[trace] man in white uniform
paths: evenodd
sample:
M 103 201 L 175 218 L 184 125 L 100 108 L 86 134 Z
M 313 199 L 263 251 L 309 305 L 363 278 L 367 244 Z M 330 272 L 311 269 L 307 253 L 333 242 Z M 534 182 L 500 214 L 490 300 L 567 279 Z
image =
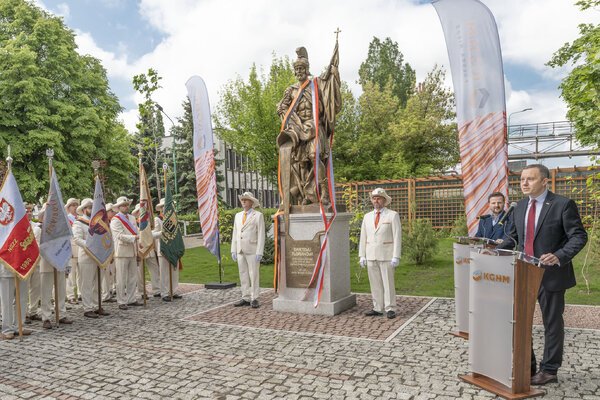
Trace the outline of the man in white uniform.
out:
M 112 219 L 110 226 L 115 245 L 115 260 L 117 275 L 117 300 L 120 310 L 127 310 L 129 306 L 140 306 L 144 304 L 136 301 L 137 268 L 137 241 L 138 233 L 135 218 L 129 214 L 130 200 L 123 196 L 117 199 L 115 206 L 119 211 Z
M 238 262 L 239 272 L 242 294 L 242 299 L 233 305 L 236 307 L 251 305 L 253 309 L 259 307 L 258 298 L 260 290 L 259 271 L 260 259 L 261 261 L 264 249 L 265 233 L 264 218 L 262 213 L 253 209 L 259 205 L 259 201 L 249 192 L 244 192 L 239 198 L 244 210 L 236 214 L 234 221 L 231 249 L 233 260 Z
M 81 292 L 84 311 L 84 316 L 90 318 L 98 318 L 98 315 L 111 315 L 107 312 L 99 309 L 98 298 L 98 267 L 96 263 L 85 251 L 87 238 L 89 234 L 89 226 L 93 205 L 92 199 L 87 198 L 82 200 L 81 204 L 76 211 L 82 214 L 78 216 L 73 227 L 74 241 L 79 246 L 78 255 L 78 259 L 82 282 Z
M 81 297 L 81 276 L 78 261 L 78 248 L 73 239 L 71 240 L 72 252 L 72 256 L 69 265 L 70 271 L 67 277 L 66 288 L 67 297 L 70 304 L 78 304 L 77 298 L 75 295 L 75 287 L 77 286 L 78 297 Z M 75 198 L 69 198 L 65 206 L 72 229 L 77 216 L 77 209 L 81 202 Z
M 396 318 L 396 298 L 394 276 L 394 270 L 398 265 L 401 254 L 401 225 L 398 213 L 385 207 L 392 201 L 383 188 L 376 188 L 370 195 L 374 210 L 364 216 L 361 229 L 359 253 L 361 267 L 368 267 L 368 273 L 373 301 L 373 309 L 367 312 L 366 316 L 381 316 L 385 310 L 388 319 Z
M 54 268 L 40 254 L 41 258 L 40 263 L 41 299 L 41 315 L 43 322 L 43 328 L 48 329 L 52 328 L 51 318 L 53 313 L 52 296 L 53 298 L 53 288 L 58 291 L 58 306 L 59 314 L 64 316 L 59 319 L 59 323 L 66 324 L 73 324 L 66 316 L 66 307 L 65 303 L 66 293 L 66 279 L 64 270 L 61 272 L 57 271 L 57 287 L 54 288 Z M 38 215 L 38 220 L 42 225 L 48 203 L 45 203 Z
M 103 274 L 102 287 L 103 302 L 116 302 L 113 292 L 115 289 L 115 284 L 116 270 L 115 265 L 114 258 L 106 268 Z M 113 208 L 113 204 L 111 203 L 106 204 L 107 216 L 110 224 L 110 222 L 116 213 Z
M 170 278 L 172 281 L 173 299 L 180 299 L 183 297 L 175 292 L 178 290 L 179 272 L 179 267 L 170 265 L 169 261 L 164 257 L 160 251 L 160 240 L 162 232 L 164 204 L 165 199 L 163 197 L 156 206 L 156 210 L 158 214 L 155 218 L 155 228 L 153 232 L 153 237 L 155 240 L 155 246 L 158 257 L 159 270 L 160 292 L 163 301 L 170 302 L 171 300 L 170 293 L 171 289 L 170 284 Z M 171 268 L 171 279 L 169 275 L 169 268 Z

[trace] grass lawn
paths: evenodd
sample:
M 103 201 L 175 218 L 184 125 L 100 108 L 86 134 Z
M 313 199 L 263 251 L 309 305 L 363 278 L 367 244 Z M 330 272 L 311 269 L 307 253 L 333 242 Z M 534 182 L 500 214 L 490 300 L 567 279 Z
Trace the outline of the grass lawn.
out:
M 440 239 L 438 254 L 424 265 L 418 266 L 412 263 L 407 258 L 402 258 L 395 274 L 396 292 L 403 295 L 410 295 L 444 297 L 454 297 L 453 262 L 453 240 L 450 238 Z M 202 247 L 187 249 L 183 259 L 183 269 L 180 273 L 180 281 L 190 283 L 201 283 L 218 282 L 219 278 L 218 264 L 215 257 Z M 571 304 L 600 305 L 600 268 L 596 265 L 590 266 L 587 275 L 590 282 L 591 294 L 587 294 L 581 270 L 585 253 L 585 249 L 574 259 L 574 266 L 578 285 L 566 292 L 566 303 Z M 367 270 L 362 270 L 359 282 L 357 276 L 360 272 L 357 252 L 351 252 L 350 256 L 351 274 L 351 291 L 356 292 L 370 292 Z M 221 248 L 222 260 L 224 271 L 223 281 L 239 283 L 237 264 L 232 261 L 229 244 L 223 244 Z M 273 287 L 273 264 L 260 266 L 260 287 Z

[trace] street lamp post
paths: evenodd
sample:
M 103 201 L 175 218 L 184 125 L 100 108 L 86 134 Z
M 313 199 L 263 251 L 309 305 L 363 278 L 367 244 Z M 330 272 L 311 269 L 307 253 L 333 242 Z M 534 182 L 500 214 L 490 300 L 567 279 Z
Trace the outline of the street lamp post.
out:
M 528 108 L 522 109 L 522 110 L 510 113 L 507 120 L 507 141 L 508 139 L 509 132 L 510 126 L 510 120 L 512 115 L 515 114 L 524 112 L 532 110 L 532 108 L 530 107 Z
M 175 203 L 176 213 L 178 210 L 178 194 L 177 171 L 176 160 L 175 143 L 175 139 L 174 132 L 172 129 L 172 136 L 173 140 L 172 144 L 173 164 L 174 179 L 175 195 Z M 157 106 L 158 110 L 164 114 L 169 120 L 172 124 L 174 129 L 175 125 L 173 121 L 165 112 L 162 107 L 158 103 Z

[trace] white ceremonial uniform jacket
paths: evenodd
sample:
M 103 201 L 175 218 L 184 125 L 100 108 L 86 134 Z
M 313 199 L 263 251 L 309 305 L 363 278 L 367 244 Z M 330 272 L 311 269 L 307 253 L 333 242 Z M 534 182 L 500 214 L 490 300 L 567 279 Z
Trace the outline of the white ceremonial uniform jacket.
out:
M 79 262 L 93 261 L 84 250 L 86 246 L 86 241 L 89 234 L 89 218 L 86 216 L 80 216 L 79 218 L 86 220 L 88 223 L 88 225 L 77 219 L 72 226 L 73 236 L 72 242 L 74 242 L 77 246 L 77 255 Z
M 77 258 L 78 256 L 79 251 L 79 247 L 72 238 L 71 242 L 72 250 L 72 258 Z M 75 217 L 70 214 L 69 213 L 68 217 L 71 224 L 71 228 L 74 229 L 75 221 L 76 221 L 76 217 Z
M 231 252 L 234 253 L 251 255 L 254 254 L 258 254 L 263 255 L 265 238 L 265 230 L 263 214 L 253 209 L 247 216 L 245 223 L 243 221 L 244 211 L 240 212 L 235 215 L 232 237 Z
M 160 251 L 160 240 L 162 232 L 162 227 L 163 223 L 161 218 L 157 216 L 154 220 L 155 224 L 155 228 L 152 232 L 155 243 L 155 248 L 154 248 L 157 253 L 158 257 L 162 255 Z
M 401 225 L 399 216 L 397 212 L 384 208 L 380 215 L 378 226 L 375 228 L 376 211 L 372 211 L 366 214 L 363 219 L 361 230 L 359 250 L 359 257 L 364 257 L 370 261 L 387 261 L 392 259 L 401 257 Z
M 136 239 L 136 235 L 133 235 L 125 225 L 119 219 L 116 215 L 111 220 L 110 227 L 113 237 L 115 245 L 115 257 L 137 257 L 137 251 L 135 243 Z M 128 213 L 127 218 L 132 226 L 137 227 L 135 218 Z

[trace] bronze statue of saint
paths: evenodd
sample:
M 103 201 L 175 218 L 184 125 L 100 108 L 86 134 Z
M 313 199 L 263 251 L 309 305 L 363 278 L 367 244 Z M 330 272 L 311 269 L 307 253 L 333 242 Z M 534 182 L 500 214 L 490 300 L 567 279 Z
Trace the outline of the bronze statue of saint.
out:
M 285 89 L 283 98 L 278 104 L 277 111 L 283 123 L 283 128 L 277 138 L 280 161 L 280 181 L 283 198 L 282 207 L 287 214 L 292 203 L 304 206 L 319 205 L 319 195 L 322 205 L 327 209 L 330 205 L 326 167 L 329 159 L 330 139 L 334 128 L 336 114 L 340 111 L 342 103 L 340 87 L 341 83 L 338 69 L 339 61 L 337 38 L 333 55 L 324 73 L 316 79 L 316 92 L 313 97 L 314 82 L 310 76 L 307 50 L 303 46 L 295 50 L 299 58 L 294 62 L 294 73 L 299 82 Z M 317 164 L 318 159 L 317 178 L 315 180 L 315 168 Z M 318 157 L 317 156 L 317 144 L 318 140 Z

